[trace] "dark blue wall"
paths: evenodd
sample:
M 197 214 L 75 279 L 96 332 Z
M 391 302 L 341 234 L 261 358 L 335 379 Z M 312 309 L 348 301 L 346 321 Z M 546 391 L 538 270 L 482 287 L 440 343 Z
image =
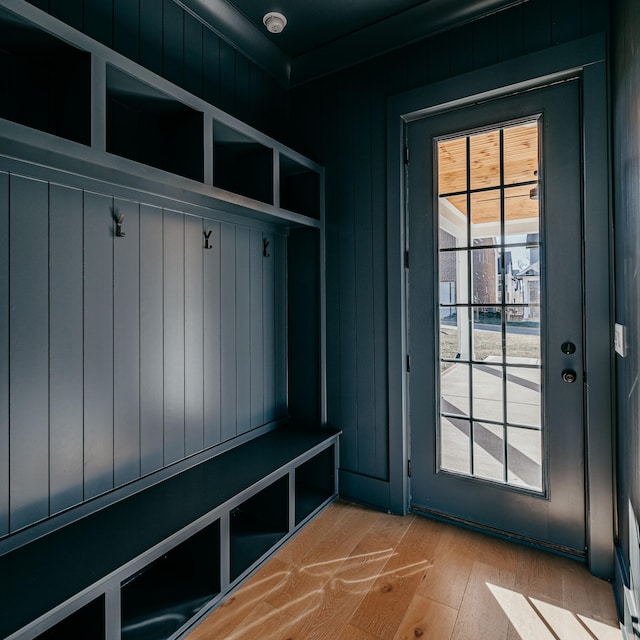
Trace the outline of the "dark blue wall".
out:
M 330 423 L 342 429 L 341 467 L 346 472 L 360 476 L 365 487 L 368 479 L 388 481 L 387 308 L 386 204 L 386 101 L 388 96 L 605 30 L 609 21 L 607 0 L 531 0 L 525 3 L 433 37 L 358 66 L 294 89 L 291 100 L 293 145 L 326 166 L 328 353 L 328 415 Z M 371 502 L 374 493 L 351 496 Z
M 640 365 L 640 323 L 638 311 L 640 307 L 640 38 L 640 4 L 635 0 L 618 0 L 612 3 L 612 95 L 616 289 L 616 320 L 627 327 L 628 349 L 626 358 L 616 357 L 617 395 L 618 475 L 618 532 L 623 558 L 623 570 L 627 570 L 629 559 L 629 507 L 631 503 L 637 519 L 640 509 L 640 391 L 638 384 Z

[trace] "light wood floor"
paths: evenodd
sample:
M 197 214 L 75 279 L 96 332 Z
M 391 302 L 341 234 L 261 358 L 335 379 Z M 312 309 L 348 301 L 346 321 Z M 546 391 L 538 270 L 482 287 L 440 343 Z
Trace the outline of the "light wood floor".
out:
M 419 516 L 396 517 L 338 501 L 322 512 L 194 630 L 187 640 L 257 639 L 266 640 L 393 640 L 422 638 L 427 640 L 620 640 L 611 585 L 590 575 L 584 566 L 574 561 Z

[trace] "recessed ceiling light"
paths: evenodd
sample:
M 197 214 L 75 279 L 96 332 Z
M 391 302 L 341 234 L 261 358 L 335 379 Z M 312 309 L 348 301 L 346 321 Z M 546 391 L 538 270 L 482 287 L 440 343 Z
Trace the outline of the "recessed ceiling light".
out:
M 268 12 L 263 18 L 263 23 L 266 27 L 269 32 L 275 34 L 281 33 L 284 29 L 287 24 L 287 20 L 285 16 L 281 13 L 277 12 Z

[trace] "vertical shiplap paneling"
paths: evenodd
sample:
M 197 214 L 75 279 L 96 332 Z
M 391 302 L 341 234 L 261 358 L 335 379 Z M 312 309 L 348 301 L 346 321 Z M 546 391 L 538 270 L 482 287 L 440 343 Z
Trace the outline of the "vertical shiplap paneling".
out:
M 163 466 L 164 443 L 164 389 L 163 276 L 163 213 L 161 208 L 141 203 L 140 209 L 140 404 L 141 451 L 140 466 L 143 475 L 159 469 Z
M 203 97 L 203 26 L 201 22 L 185 11 L 184 17 L 184 89 L 199 97 Z
M 375 470 L 374 477 L 388 480 L 388 387 L 387 362 L 388 358 L 387 301 L 387 259 L 386 172 L 386 88 L 384 84 L 373 82 L 372 86 L 371 113 L 372 140 L 371 145 L 372 215 L 372 234 L 374 337 L 373 349 L 374 353 L 375 387 Z M 449 58 L 445 63 L 449 67 Z
M 353 177 L 355 194 L 358 194 L 354 204 L 356 305 L 357 374 L 356 385 L 358 433 L 372 433 L 375 429 L 375 394 L 374 351 L 371 347 L 374 343 L 373 272 L 373 244 L 371 215 L 372 201 L 371 162 L 371 93 L 369 67 L 360 76 L 355 87 L 354 102 L 354 112 L 356 116 L 353 123 L 353 134 L 357 151 Z M 360 437 L 358 449 L 358 471 L 372 477 L 375 473 L 375 439 L 371 437 Z
M 339 242 L 340 278 L 340 327 L 341 413 L 343 433 L 342 438 L 344 445 L 341 449 L 342 466 L 345 470 L 358 472 L 358 451 L 359 441 L 357 429 L 358 422 L 357 409 L 357 349 L 356 318 L 355 241 L 356 233 L 354 215 L 354 171 L 355 153 L 353 135 L 355 116 L 353 111 L 354 89 L 351 79 L 345 74 L 337 88 L 342 97 L 339 106 L 338 138 L 341 142 L 342 148 L 338 160 L 338 200 L 340 224 Z
M 49 226 L 52 231 L 49 236 L 49 387 L 50 513 L 54 514 L 81 502 L 83 498 L 83 254 L 83 195 L 81 190 L 51 184 L 49 195 Z
M 113 286 L 113 245 L 114 227 L 111 197 L 85 191 L 84 198 L 84 471 L 84 499 L 88 499 L 113 488 Z
M 610 20 L 609 15 L 609 7 L 610 3 L 602 0 L 582 0 L 581 7 L 581 17 L 582 21 L 581 36 L 586 36 L 601 32 L 607 28 Z
M 184 10 L 172 0 L 163 0 L 163 76 L 168 80 L 178 85 L 182 85 L 184 77 L 183 72 L 184 48 Z
M 236 117 L 245 122 L 249 122 L 251 113 L 250 110 L 250 64 L 248 60 L 241 55 L 237 55 L 235 65 L 235 93 Z
M 140 476 L 140 272 L 140 225 L 139 202 L 115 199 L 114 204 L 114 215 L 124 214 L 123 230 L 126 236 L 114 238 L 114 455 L 114 480 L 117 487 Z
M 48 183 L 16 176 L 12 176 L 10 182 L 10 322 L 10 420 L 10 527 L 12 532 L 49 515 L 49 468 L 48 317 Z
M 272 254 L 274 261 L 274 279 L 275 283 L 274 292 L 275 356 L 275 404 L 276 418 L 281 418 L 287 416 L 287 240 L 285 236 L 275 235 L 275 245 Z
M 113 8 L 114 19 L 113 24 L 113 45 L 115 50 L 131 59 L 139 62 L 140 17 L 140 4 L 138 0 L 133 1 L 129 0 L 113 0 L 114 5 Z
M 243 226 L 236 226 L 236 401 L 237 435 L 242 434 L 249 430 L 251 425 L 251 347 L 250 270 L 250 228 Z
M 495 15 L 492 15 L 473 23 L 473 64 L 476 69 L 491 65 L 497 63 L 498 59 L 497 38 L 497 20 Z
M 473 25 L 469 23 L 450 33 L 450 70 L 451 76 L 454 76 L 469 72 L 473 69 Z
M 552 29 L 552 44 L 555 45 L 561 44 L 580 37 L 581 33 L 581 0 L 552 0 L 551 7 Z
M 499 61 L 504 61 L 522 55 L 524 51 L 524 39 L 523 8 L 521 4 L 508 11 L 502 11 L 497 14 L 498 56 Z
M 9 177 L 7 173 L 0 171 L 0 537 L 9 533 L 9 388 L 9 310 L 10 306 L 9 295 Z
M 423 40 L 409 46 L 404 53 L 411 62 L 408 68 L 408 86 L 413 87 L 422 86 L 428 82 L 429 74 L 429 41 Z M 367 72 L 363 68 L 363 73 Z
M 204 391 L 203 382 L 204 360 L 204 343 L 203 272 L 203 227 L 201 218 L 185 215 L 184 250 L 184 260 L 185 264 L 184 285 L 185 350 L 184 355 L 185 379 L 185 454 L 189 455 L 202 450 L 204 446 Z
M 204 446 L 209 447 L 221 441 L 221 286 L 221 248 L 220 223 L 208 220 L 203 220 L 203 231 L 207 233 L 211 232 L 209 239 L 210 249 L 205 250 L 203 258 L 204 285 Z
M 164 366 L 164 464 L 167 465 L 184 457 L 185 437 L 185 371 L 184 348 L 185 332 L 184 315 L 184 216 L 180 213 L 165 209 L 163 213 L 163 270 Z
M 326 198 L 325 205 L 326 279 L 331 285 L 326 287 L 327 353 L 327 392 L 328 422 L 334 426 L 341 425 L 341 382 L 340 353 L 339 349 L 340 339 L 340 300 L 338 283 L 339 279 L 339 240 L 338 193 L 338 174 L 337 161 L 338 157 L 337 138 L 337 99 L 331 80 L 326 80 L 321 93 L 322 107 L 324 115 L 322 132 L 326 147 L 321 156 L 325 163 Z
M 83 0 L 83 6 L 84 10 L 83 14 L 83 29 L 86 34 L 92 38 L 110 47 L 113 47 L 113 42 L 114 0 Z M 136 4 L 132 2 L 129 4 Z
M 229 113 L 235 113 L 235 74 L 236 52 L 233 47 L 223 40 L 219 40 L 219 105 L 221 109 Z
M 237 423 L 236 354 L 236 226 L 226 223 L 220 223 L 221 283 L 220 301 L 221 327 L 221 435 L 223 441 L 235 436 Z
M 205 100 L 212 104 L 219 105 L 220 54 L 220 38 L 208 28 L 203 29 L 203 96 Z
M 252 228 L 250 243 L 250 331 L 251 399 L 251 427 L 256 428 L 264 423 L 264 339 L 263 298 L 262 284 L 263 274 L 262 267 L 264 259 L 263 252 L 262 232 Z
M 263 260 L 262 273 L 262 301 L 264 322 L 263 351 L 264 409 L 264 422 L 268 423 L 274 420 L 276 416 L 275 350 L 275 273 L 273 251 L 268 251 L 273 255 Z M 266 233 L 262 235 L 264 241 L 269 243 L 271 249 L 275 245 L 274 234 Z
M 444 32 L 429 39 L 429 82 L 432 83 L 442 80 L 450 76 L 450 32 Z
M 139 60 L 140 64 L 160 75 L 162 74 L 163 68 L 163 17 L 162 4 L 156 0 L 139 0 L 140 11 Z
M 551 18 L 551 0 L 530 0 L 523 5 L 524 23 L 524 49 L 525 53 L 533 52 L 551 46 L 552 41 Z
M 249 123 L 261 131 L 263 124 L 263 98 L 262 94 L 263 74 L 259 67 L 252 63 L 250 65 L 250 114 Z

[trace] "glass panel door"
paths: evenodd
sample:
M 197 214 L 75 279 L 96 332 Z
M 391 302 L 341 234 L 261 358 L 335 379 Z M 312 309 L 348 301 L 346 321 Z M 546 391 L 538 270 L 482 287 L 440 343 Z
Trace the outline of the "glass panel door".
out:
M 438 440 L 439 470 L 517 486 L 539 492 L 543 491 L 543 427 L 541 416 L 540 292 L 541 288 L 539 185 L 539 117 L 437 140 L 435 147 L 438 191 L 439 313 L 440 359 L 440 402 Z

